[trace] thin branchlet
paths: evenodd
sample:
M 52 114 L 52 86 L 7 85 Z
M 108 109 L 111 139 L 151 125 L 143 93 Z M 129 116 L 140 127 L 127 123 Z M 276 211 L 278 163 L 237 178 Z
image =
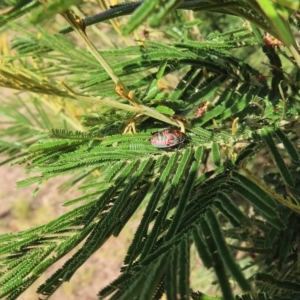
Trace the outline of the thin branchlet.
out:
M 112 6 L 107 10 L 98 14 L 83 19 L 85 26 L 88 26 L 101 22 L 114 18 L 131 14 L 133 12 L 144 2 L 142 1 L 135 1 L 137 2 L 124 3 Z M 188 9 L 192 10 L 198 7 L 196 6 L 201 3 L 205 3 L 209 4 L 207 1 L 203 0 L 194 0 L 192 1 L 186 1 L 180 5 L 179 5 L 177 9 Z M 72 27 L 68 26 L 67 26 L 60 30 L 60 33 L 65 34 L 73 31 Z

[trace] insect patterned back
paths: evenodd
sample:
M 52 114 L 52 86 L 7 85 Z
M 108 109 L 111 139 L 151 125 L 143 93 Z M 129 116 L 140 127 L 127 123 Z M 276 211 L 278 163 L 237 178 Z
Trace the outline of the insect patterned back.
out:
M 159 148 L 172 148 L 180 145 L 187 141 L 187 137 L 184 133 L 179 130 L 175 129 L 164 129 L 166 130 L 161 130 L 154 133 L 150 140 L 151 144 L 156 147 Z

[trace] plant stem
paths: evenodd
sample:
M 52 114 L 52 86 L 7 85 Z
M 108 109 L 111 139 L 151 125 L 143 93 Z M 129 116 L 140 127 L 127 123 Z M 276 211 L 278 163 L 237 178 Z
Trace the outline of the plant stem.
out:
M 160 113 L 154 109 L 144 105 L 133 106 L 126 104 L 110 99 L 104 99 L 100 97 L 94 97 L 78 95 L 73 91 L 65 84 L 62 82 L 64 86 L 69 92 L 69 96 L 70 98 L 91 103 L 109 107 L 113 108 L 127 111 L 138 114 L 142 114 L 156 119 L 169 124 L 177 126 L 181 126 L 177 122 L 164 115 Z M 191 124 L 186 124 L 185 128 L 191 128 Z
M 102 100 L 101 98 L 97 98 L 82 96 L 76 94 L 69 88 L 64 84 L 64 85 L 68 90 L 71 94 L 73 99 L 75 99 L 98 104 L 114 108 L 128 111 L 136 113 L 143 114 L 161 121 L 176 126 L 180 126 L 177 122 L 149 107 L 144 105 L 131 93 L 127 87 L 120 79 L 115 73 L 110 66 L 96 48 L 93 43 L 89 40 L 80 23 L 69 11 L 62 14 L 63 16 L 69 23 L 82 39 L 86 45 L 88 49 L 93 55 L 105 70 L 107 73 L 116 84 L 116 90 L 120 91 L 119 95 L 121 95 L 129 101 L 133 106 L 125 104 L 110 99 L 108 100 Z M 191 128 L 191 124 L 187 124 L 186 128 Z
M 77 19 L 68 11 L 62 14 L 63 16 L 69 23 L 78 34 L 86 45 L 88 49 L 96 59 L 101 65 L 117 86 L 123 91 L 124 95 L 129 95 L 130 91 L 113 70 L 111 67 L 104 58 L 98 51 L 92 42 L 90 41 L 82 27 L 81 21 L 78 21 L 81 19 Z M 137 105 L 142 103 L 134 96 L 129 99 L 126 96 L 126 99 L 130 101 L 133 105 Z

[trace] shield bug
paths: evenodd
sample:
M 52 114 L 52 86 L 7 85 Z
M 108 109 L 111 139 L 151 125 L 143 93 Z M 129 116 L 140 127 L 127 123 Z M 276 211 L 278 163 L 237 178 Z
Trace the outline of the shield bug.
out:
M 188 141 L 188 137 L 182 132 L 180 130 L 174 129 L 166 129 L 155 132 L 150 139 L 151 144 L 156 147 L 159 148 L 169 149 L 174 148 L 177 146 L 179 147 L 184 143 Z

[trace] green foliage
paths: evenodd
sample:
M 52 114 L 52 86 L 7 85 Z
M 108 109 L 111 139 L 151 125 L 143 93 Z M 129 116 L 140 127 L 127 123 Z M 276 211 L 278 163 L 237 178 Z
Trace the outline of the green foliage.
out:
M 15 32 L 0 63 L 0 85 L 24 93 L 1 100 L 0 152 L 6 155 L 1 164 L 10 163 L 22 165 L 32 176 L 17 183 L 20 188 L 36 183 L 40 189 L 49 178 L 69 174 L 70 178 L 61 187 L 67 189 L 75 185 L 84 192 L 83 196 L 64 202 L 65 207 L 75 205 L 69 212 L 46 224 L 13 234 L 0 235 L 0 297 L 15 299 L 29 287 L 48 268 L 76 247 L 76 253 L 39 287 L 37 292 L 48 299 L 65 281 L 69 281 L 78 268 L 112 236 L 118 236 L 135 213 L 142 208 L 143 214 L 127 252 L 119 277 L 99 292 L 99 299 L 161 299 L 164 294 L 169 299 L 299 299 L 299 259 L 300 190 L 299 121 L 300 103 L 299 90 L 300 58 L 294 33 L 299 25 L 299 10 L 294 1 L 283 5 L 280 1 L 194 1 L 142 1 L 117 4 L 98 15 L 85 18 L 80 22 L 65 10 L 71 5 L 77 5 L 80 1 L 21 1 L 7 1 L 0 6 L 9 8 L 0 20 L 1 29 Z M 120 46 L 103 37 L 101 46 L 94 47 L 88 26 L 109 20 L 130 14 L 129 20 L 118 32 L 131 33 L 146 20 L 160 33 L 160 38 L 149 38 L 130 46 Z M 163 151 L 152 146 L 149 141 L 153 132 L 164 128 L 185 127 L 188 141 L 180 147 Z M 190 251 L 193 244 L 206 269 L 211 269 L 210 283 L 214 280 L 220 292 L 209 297 L 202 286 L 195 286 L 190 277 L 192 260 Z M 59 12 L 72 26 L 62 29 L 62 34 L 75 30 L 74 38 L 64 35 L 52 34 L 54 29 L 42 28 L 24 21 L 26 26 L 10 22 L 32 10 L 30 22 L 46 22 Z M 226 25 L 213 32 L 204 26 L 221 13 L 230 19 Z M 91 1 L 85 1 L 79 6 L 91 11 L 97 6 Z M 252 260 L 242 266 L 241 253 Z M 263 36 L 263 30 L 273 35 Z

